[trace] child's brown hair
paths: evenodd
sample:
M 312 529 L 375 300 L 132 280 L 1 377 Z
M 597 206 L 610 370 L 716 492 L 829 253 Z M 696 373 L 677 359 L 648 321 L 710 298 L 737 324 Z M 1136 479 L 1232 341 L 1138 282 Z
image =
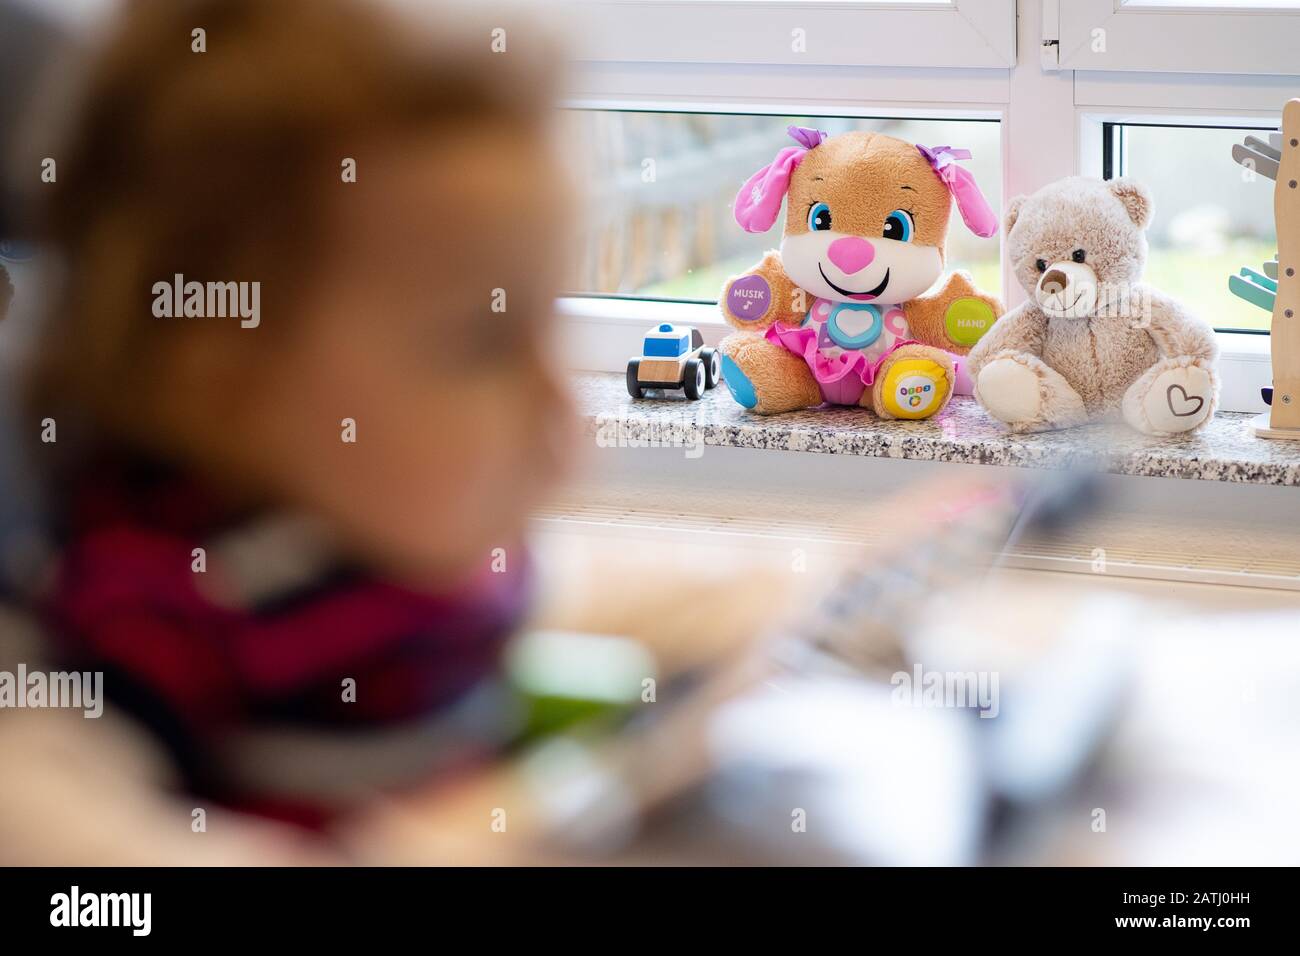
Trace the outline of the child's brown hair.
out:
M 542 131 L 552 85 L 545 53 L 510 33 L 508 22 L 491 22 L 459 6 L 429 30 L 416 30 L 378 5 L 344 0 L 153 0 L 132 3 L 103 52 L 91 63 L 67 141 L 47 153 L 57 160 L 57 181 L 47 187 L 43 232 L 60 256 L 64 279 L 43 331 L 28 389 L 29 409 L 36 418 L 55 417 L 61 430 L 84 428 L 145 441 L 137 426 L 149 404 L 161 401 L 158 373 L 170 343 L 199 325 L 154 318 L 151 287 L 180 273 L 189 281 L 259 280 L 265 328 L 254 334 L 272 334 L 292 316 L 303 279 L 322 267 L 318 244 L 331 201 L 364 202 L 367 164 L 377 150 L 403 137 L 488 125 Z M 356 160 L 357 182 L 343 186 L 343 160 Z M 241 335 L 236 320 L 206 335 Z

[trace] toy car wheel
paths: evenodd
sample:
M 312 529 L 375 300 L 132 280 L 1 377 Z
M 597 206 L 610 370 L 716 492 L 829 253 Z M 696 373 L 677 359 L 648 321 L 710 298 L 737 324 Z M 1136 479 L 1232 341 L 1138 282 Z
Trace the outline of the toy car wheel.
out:
M 684 368 L 684 377 L 683 386 L 688 399 L 697 400 L 702 397 L 706 389 L 706 372 L 705 363 L 698 358 L 691 358 L 686 361 Z
M 639 359 L 634 358 L 628 361 L 626 376 L 626 381 L 627 389 L 631 397 L 638 400 L 644 396 L 644 389 L 639 382 L 638 376 L 639 364 Z
M 706 374 L 706 387 L 712 390 L 721 380 L 721 356 L 717 349 L 705 348 L 700 352 L 700 359 L 705 366 Z

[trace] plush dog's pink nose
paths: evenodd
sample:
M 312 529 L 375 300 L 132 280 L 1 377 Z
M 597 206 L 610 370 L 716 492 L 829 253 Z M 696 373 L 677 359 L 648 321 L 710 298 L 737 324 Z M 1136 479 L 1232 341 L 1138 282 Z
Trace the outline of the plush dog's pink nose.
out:
M 828 255 L 833 264 L 847 275 L 856 273 L 867 267 L 874 259 L 875 251 L 873 246 L 866 240 L 856 237 L 843 237 L 831 243 L 828 249 Z

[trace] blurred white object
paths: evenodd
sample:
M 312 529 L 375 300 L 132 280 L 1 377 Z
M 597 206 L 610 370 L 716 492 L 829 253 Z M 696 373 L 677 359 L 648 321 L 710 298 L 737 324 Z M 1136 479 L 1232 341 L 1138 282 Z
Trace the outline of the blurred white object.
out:
M 1107 842 L 1117 863 L 1171 865 L 1297 865 L 1300 856 L 1300 690 L 1300 613 L 1170 618 L 1137 642 L 1138 669 L 1133 698 L 1106 769 L 1107 791 L 1113 795 Z
M 888 686 L 856 680 L 816 679 L 781 679 L 761 691 L 723 706 L 711 722 L 710 737 L 721 768 L 719 780 L 711 787 L 710 809 L 742 829 L 741 838 L 789 860 L 806 862 L 819 855 L 833 854 L 839 861 L 885 865 L 968 865 L 978 860 L 985 808 L 972 723 L 956 711 L 898 707 Z M 801 810 L 807 829 L 797 829 Z
M 1131 680 L 1134 647 L 1153 623 L 1150 607 L 1129 597 L 1101 592 L 1086 597 L 1066 596 L 1049 589 L 1009 594 L 996 590 L 959 592 L 929 605 L 929 614 L 907 643 L 913 659 L 932 672 L 994 675 L 998 692 L 995 714 L 979 727 L 984 743 L 984 769 L 995 791 L 1015 801 L 1041 800 L 1067 785 L 1081 770 L 1113 724 Z

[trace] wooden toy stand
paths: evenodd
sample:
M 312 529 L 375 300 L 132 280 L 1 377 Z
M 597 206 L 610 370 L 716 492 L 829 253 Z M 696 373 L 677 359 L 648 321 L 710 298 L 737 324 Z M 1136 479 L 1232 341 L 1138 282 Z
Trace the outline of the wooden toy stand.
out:
M 1284 108 L 1281 138 L 1270 138 L 1280 152 L 1275 179 L 1274 207 L 1278 248 L 1276 269 L 1266 268 L 1276 285 L 1272 311 L 1271 340 L 1273 389 L 1270 409 L 1254 420 L 1254 430 L 1257 437 L 1275 439 L 1300 439 L 1300 98 L 1288 101 Z

